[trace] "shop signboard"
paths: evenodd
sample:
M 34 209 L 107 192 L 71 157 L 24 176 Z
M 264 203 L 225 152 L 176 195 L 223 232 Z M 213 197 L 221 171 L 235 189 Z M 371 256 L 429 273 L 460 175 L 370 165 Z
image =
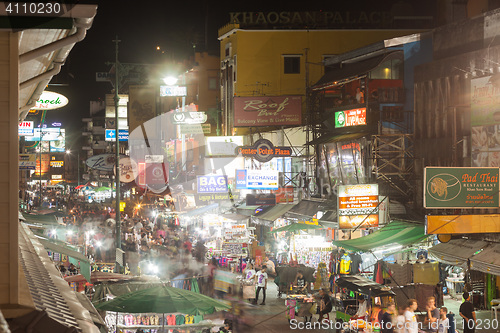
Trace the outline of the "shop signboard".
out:
M 69 101 L 66 97 L 58 93 L 49 91 L 43 91 L 39 98 L 36 102 L 35 106 L 31 109 L 38 110 L 48 110 L 55 109 L 63 107 L 67 105 Z
M 236 148 L 239 146 L 243 146 L 243 136 L 214 136 L 205 138 L 206 142 L 205 156 L 236 156 Z
M 64 161 L 50 161 L 50 167 L 56 168 L 60 168 L 64 166 Z
M 169 170 L 168 163 L 146 163 L 146 171 L 145 169 L 146 177 L 146 185 L 163 185 L 168 183 L 168 176 Z
M 137 172 L 137 164 L 134 160 L 129 157 L 123 157 L 125 158 L 120 158 L 119 162 L 120 174 L 120 181 L 126 183 L 132 182 L 135 178 L 134 176 L 134 172 Z M 114 172 L 116 175 L 116 168 L 114 168 Z
M 236 224 L 225 228 L 224 232 L 225 234 L 225 238 L 232 238 L 236 236 L 244 236 L 246 233 L 247 229 L 245 224 Z
M 239 255 L 243 254 L 243 243 L 234 243 L 224 242 L 222 245 L 222 251 L 230 255 Z
M 255 142 L 253 146 L 241 146 L 236 148 L 236 154 L 241 155 L 245 157 L 250 157 L 254 158 L 260 162 L 264 163 L 269 161 L 275 157 L 289 157 L 292 155 L 292 151 L 291 147 L 275 147 L 270 140 L 264 139 L 260 139 Z
M 105 141 L 112 141 L 112 142 L 116 141 L 116 129 L 105 129 Z M 119 141 L 128 141 L 129 137 L 129 135 L 128 130 L 124 129 L 119 129 Z
M 479 168 L 457 167 L 453 168 L 441 167 L 426 167 L 424 175 L 424 208 L 440 209 L 449 208 L 479 209 L 486 208 L 499 208 L 499 168 Z
M 183 124 L 181 125 L 180 126 L 180 133 L 183 134 L 210 134 L 211 132 L 211 124 Z
M 253 96 L 251 97 L 234 97 L 234 127 L 248 127 L 271 126 L 294 125 L 301 125 L 302 121 L 301 117 L 302 111 L 302 96 Z
M 247 194 L 246 199 L 246 205 L 249 206 L 269 206 L 276 205 L 276 194 L 271 193 L 263 194 L 265 193 L 261 193 L 259 194 Z
M 272 170 L 236 170 L 236 189 L 247 189 L 270 190 L 277 190 L 279 187 L 279 172 Z
M 187 96 L 187 87 L 185 86 L 177 86 L 179 85 L 168 86 L 162 85 L 164 86 L 160 86 L 160 96 L 165 97 L 163 96 L 178 97 L 183 97 Z
M 41 128 L 35 128 L 33 134 L 33 136 L 26 136 L 25 140 L 28 141 L 40 141 L 40 136 L 42 137 L 42 141 L 59 141 L 64 139 L 65 135 L 65 129 L 62 129 L 58 127 L 48 127 L 41 130 L 39 129 Z
M 347 110 L 335 112 L 335 128 L 349 127 L 351 126 L 366 125 L 366 108 L 361 108 L 357 109 Z
M 444 234 L 448 235 L 453 234 L 467 234 L 480 233 L 484 234 L 493 233 L 500 233 L 500 214 L 495 214 L 481 215 L 426 215 L 426 234 Z
M 212 193 L 196 194 L 195 198 L 196 204 L 197 205 L 205 205 L 218 202 L 232 200 L 236 201 L 240 200 L 240 193 L 238 192 L 232 192 L 230 193 Z
M 197 193 L 228 193 L 228 181 L 227 176 L 223 175 L 206 175 L 202 176 L 197 176 Z
M 191 112 L 174 112 L 169 116 L 171 116 L 171 120 L 174 125 L 179 125 L 198 124 L 202 124 L 206 122 L 208 118 L 206 113 L 204 112 L 198 112 L 195 111 Z
M 36 155 L 34 154 L 19 154 L 19 169 L 22 170 L 35 170 L 36 166 Z
M 294 189 L 291 185 L 286 187 L 280 188 L 276 191 L 272 191 L 276 196 L 276 202 L 277 204 L 282 203 L 292 203 L 294 200 Z
M 473 167 L 496 167 L 500 166 L 500 90 L 497 83 L 499 78 L 499 73 L 495 75 L 473 79 L 471 81 L 471 154 Z
M 32 121 L 21 121 L 23 122 L 19 122 L 18 131 L 18 135 L 21 136 L 33 136 L 34 134 L 34 122 Z
M 89 168 L 98 170 L 103 171 L 113 171 L 113 170 L 115 166 L 115 155 L 113 154 L 103 154 L 99 155 L 93 156 L 86 160 L 86 163 Z
M 378 206 L 379 202 L 378 189 L 378 184 L 358 184 L 356 185 L 339 185 L 338 190 L 338 217 L 340 229 L 353 229 L 357 227 L 362 223 L 362 227 L 376 227 L 379 223 Z

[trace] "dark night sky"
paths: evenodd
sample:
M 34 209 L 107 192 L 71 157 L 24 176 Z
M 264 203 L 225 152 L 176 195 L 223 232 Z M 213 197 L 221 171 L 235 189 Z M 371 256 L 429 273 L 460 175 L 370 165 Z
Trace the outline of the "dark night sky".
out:
M 209 48 L 218 50 L 217 29 L 229 22 L 229 12 L 242 11 L 300 11 L 333 10 L 337 11 L 350 10 L 390 10 L 390 4 L 398 2 L 397 0 L 383 1 L 385 7 L 388 3 L 389 8 L 381 9 L 377 2 L 360 0 L 353 2 L 343 0 L 296 1 L 269 0 L 241 1 L 234 0 L 174 1 L 133 1 L 127 0 L 119 1 L 97 1 L 98 7 L 93 25 L 82 42 L 77 43 L 71 52 L 60 74 L 51 81 L 67 84 L 67 86 L 49 86 L 47 90 L 52 90 L 65 94 L 71 101 L 67 107 L 47 113 L 47 123 L 60 120 L 68 130 L 80 132 L 82 124 L 81 119 L 89 114 L 89 101 L 103 99 L 105 94 L 110 92 L 111 86 L 108 82 L 95 82 L 95 73 L 109 71 L 110 67 L 104 63 L 114 60 L 114 45 L 112 41 L 116 35 L 121 39 L 119 57 L 120 62 L 141 63 L 157 63 L 164 60 L 155 49 L 158 44 L 165 50 L 167 57 L 173 56 L 178 58 L 193 52 L 190 40 L 198 40 L 197 50 L 204 50 L 205 22 L 208 17 L 208 27 L 207 32 Z M 96 1 L 81 1 L 77 3 L 96 3 Z

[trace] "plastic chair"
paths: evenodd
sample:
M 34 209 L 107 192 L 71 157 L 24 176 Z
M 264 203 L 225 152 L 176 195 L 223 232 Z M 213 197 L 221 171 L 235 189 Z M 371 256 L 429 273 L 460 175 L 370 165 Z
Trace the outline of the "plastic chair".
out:
M 498 320 L 497 315 L 497 313 L 500 309 L 500 305 L 495 305 L 497 306 L 492 306 L 491 308 L 494 313 L 494 316 L 496 321 Z

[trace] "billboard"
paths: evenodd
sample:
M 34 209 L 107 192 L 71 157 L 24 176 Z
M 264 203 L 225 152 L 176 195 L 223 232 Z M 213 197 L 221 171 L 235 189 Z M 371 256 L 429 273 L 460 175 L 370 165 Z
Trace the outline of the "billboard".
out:
M 49 91 L 43 91 L 39 98 L 36 102 L 35 106 L 31 109 L 38 110 L 48 110 L 55 109 L 63 107 L 67 105 L 69 101 L 66 97 L 58 93 Z
M 33 136 L 34 132 L 34 122 L 32 121 L 21 121 L 23 122 L 19 122 L 18 131 L 18 135 L 21 136 Z
M 293 125 L 301 125 L 302 121 L 301 117 L 302 109 L 302 100 L 301 96 L 266 96 L 258 97 L 255 96 L 251 97 L 234 97 L 234 127 L 247 127 L 270 126 Z
M 39 129 L 41 128 L 35 128 L 34 131 L 33 136 L 26 136 L 25 140 L 28 141 L 40 141 L 40 133 L 42 137 L 42 141 L 57 141 L 61 140 L 65 138 L 65 129 L 62 129 L 58 127 L 54 127 L 50 128 L 48 127 L 41 130 Z
M 499 208 L 499 168 L 479 168 L 457 167 L 453 168 L 441 167 L 426 167 L 424 174 L 424 208 L 436 208 L 440 209 L 445 208 Z
M 187 96 L 187 87 L 185 86 L 180 86 L 177 85 L 173 86 L 160 86 L 160 96 L 184 97 Z
M 236 170 L 236 189 L 249 189 L 272 190 L 277 190 L 279 187 L 279 172 L 272 170 Z
M 206 146 L 205 153 L 206 156 L 235 156 L 236 154 L 235 150 L 239 146 L 243 146 L 243 136 L 214 136 L 210 137 L 205 137 L 206 142 Z
M 339 185 L 338 192 L 338 219 L 340 229 L 352 229 L 357 227 L 362 223 L 362 227 L 376 227 L 379 223 L 378 207 L 379 201 L 378 188 L 378 184 L 358 184 L 356 185 Z
M 113 143 L 116 139 L 116 130 L 114 129 L 105 129 L 105 141 L 113 141 Z M 128 141 L 129 135 L 128 130 L 124 129 L 119 129 L 119 141 Z
M 246 205 L 249 206 L 271 206 L 276 205 L 276 194 L 272 193 L 260 193 L 258 194 L 247 194 L 246 199 Z
M 355 109 L 335 112 L 335 128 L 349 127 L 351 126 L 366 125 L 366 108 L 358 108 L 360 109 Z
M 426 215 L 426 234 L 453 234 L 492 233 L 500 233 L 500 214 L 491 214 L 487 215 Z
M 471 80 L 471 145 L 472 167 L 500 167 L 500 87 L 496 75 L 484 77 Z
M 206 175 L 202 176 L 197 176 L 197 193 L 228 193 L 228 181 L 227 176 L 221 175 Z
M 19 169 L 22 170 L 35 170 L 36 166 L 37 162 L 36 164 L 37 159 L 35 154 L 19 154 Z

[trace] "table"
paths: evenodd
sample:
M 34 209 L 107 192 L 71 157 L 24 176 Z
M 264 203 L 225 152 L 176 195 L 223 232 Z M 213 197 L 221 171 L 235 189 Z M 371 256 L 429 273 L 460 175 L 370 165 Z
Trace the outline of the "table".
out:
M 285 303 L 287 306 L 287 317 L 294 320 L 295 316 L 302 317 L 311 317 L 312 315 L 311 310 L 315 302 L 314 298 L 303 295 L 288 295 Z M 295 307 L 298 306 L 297 312 L 295 312 Z

